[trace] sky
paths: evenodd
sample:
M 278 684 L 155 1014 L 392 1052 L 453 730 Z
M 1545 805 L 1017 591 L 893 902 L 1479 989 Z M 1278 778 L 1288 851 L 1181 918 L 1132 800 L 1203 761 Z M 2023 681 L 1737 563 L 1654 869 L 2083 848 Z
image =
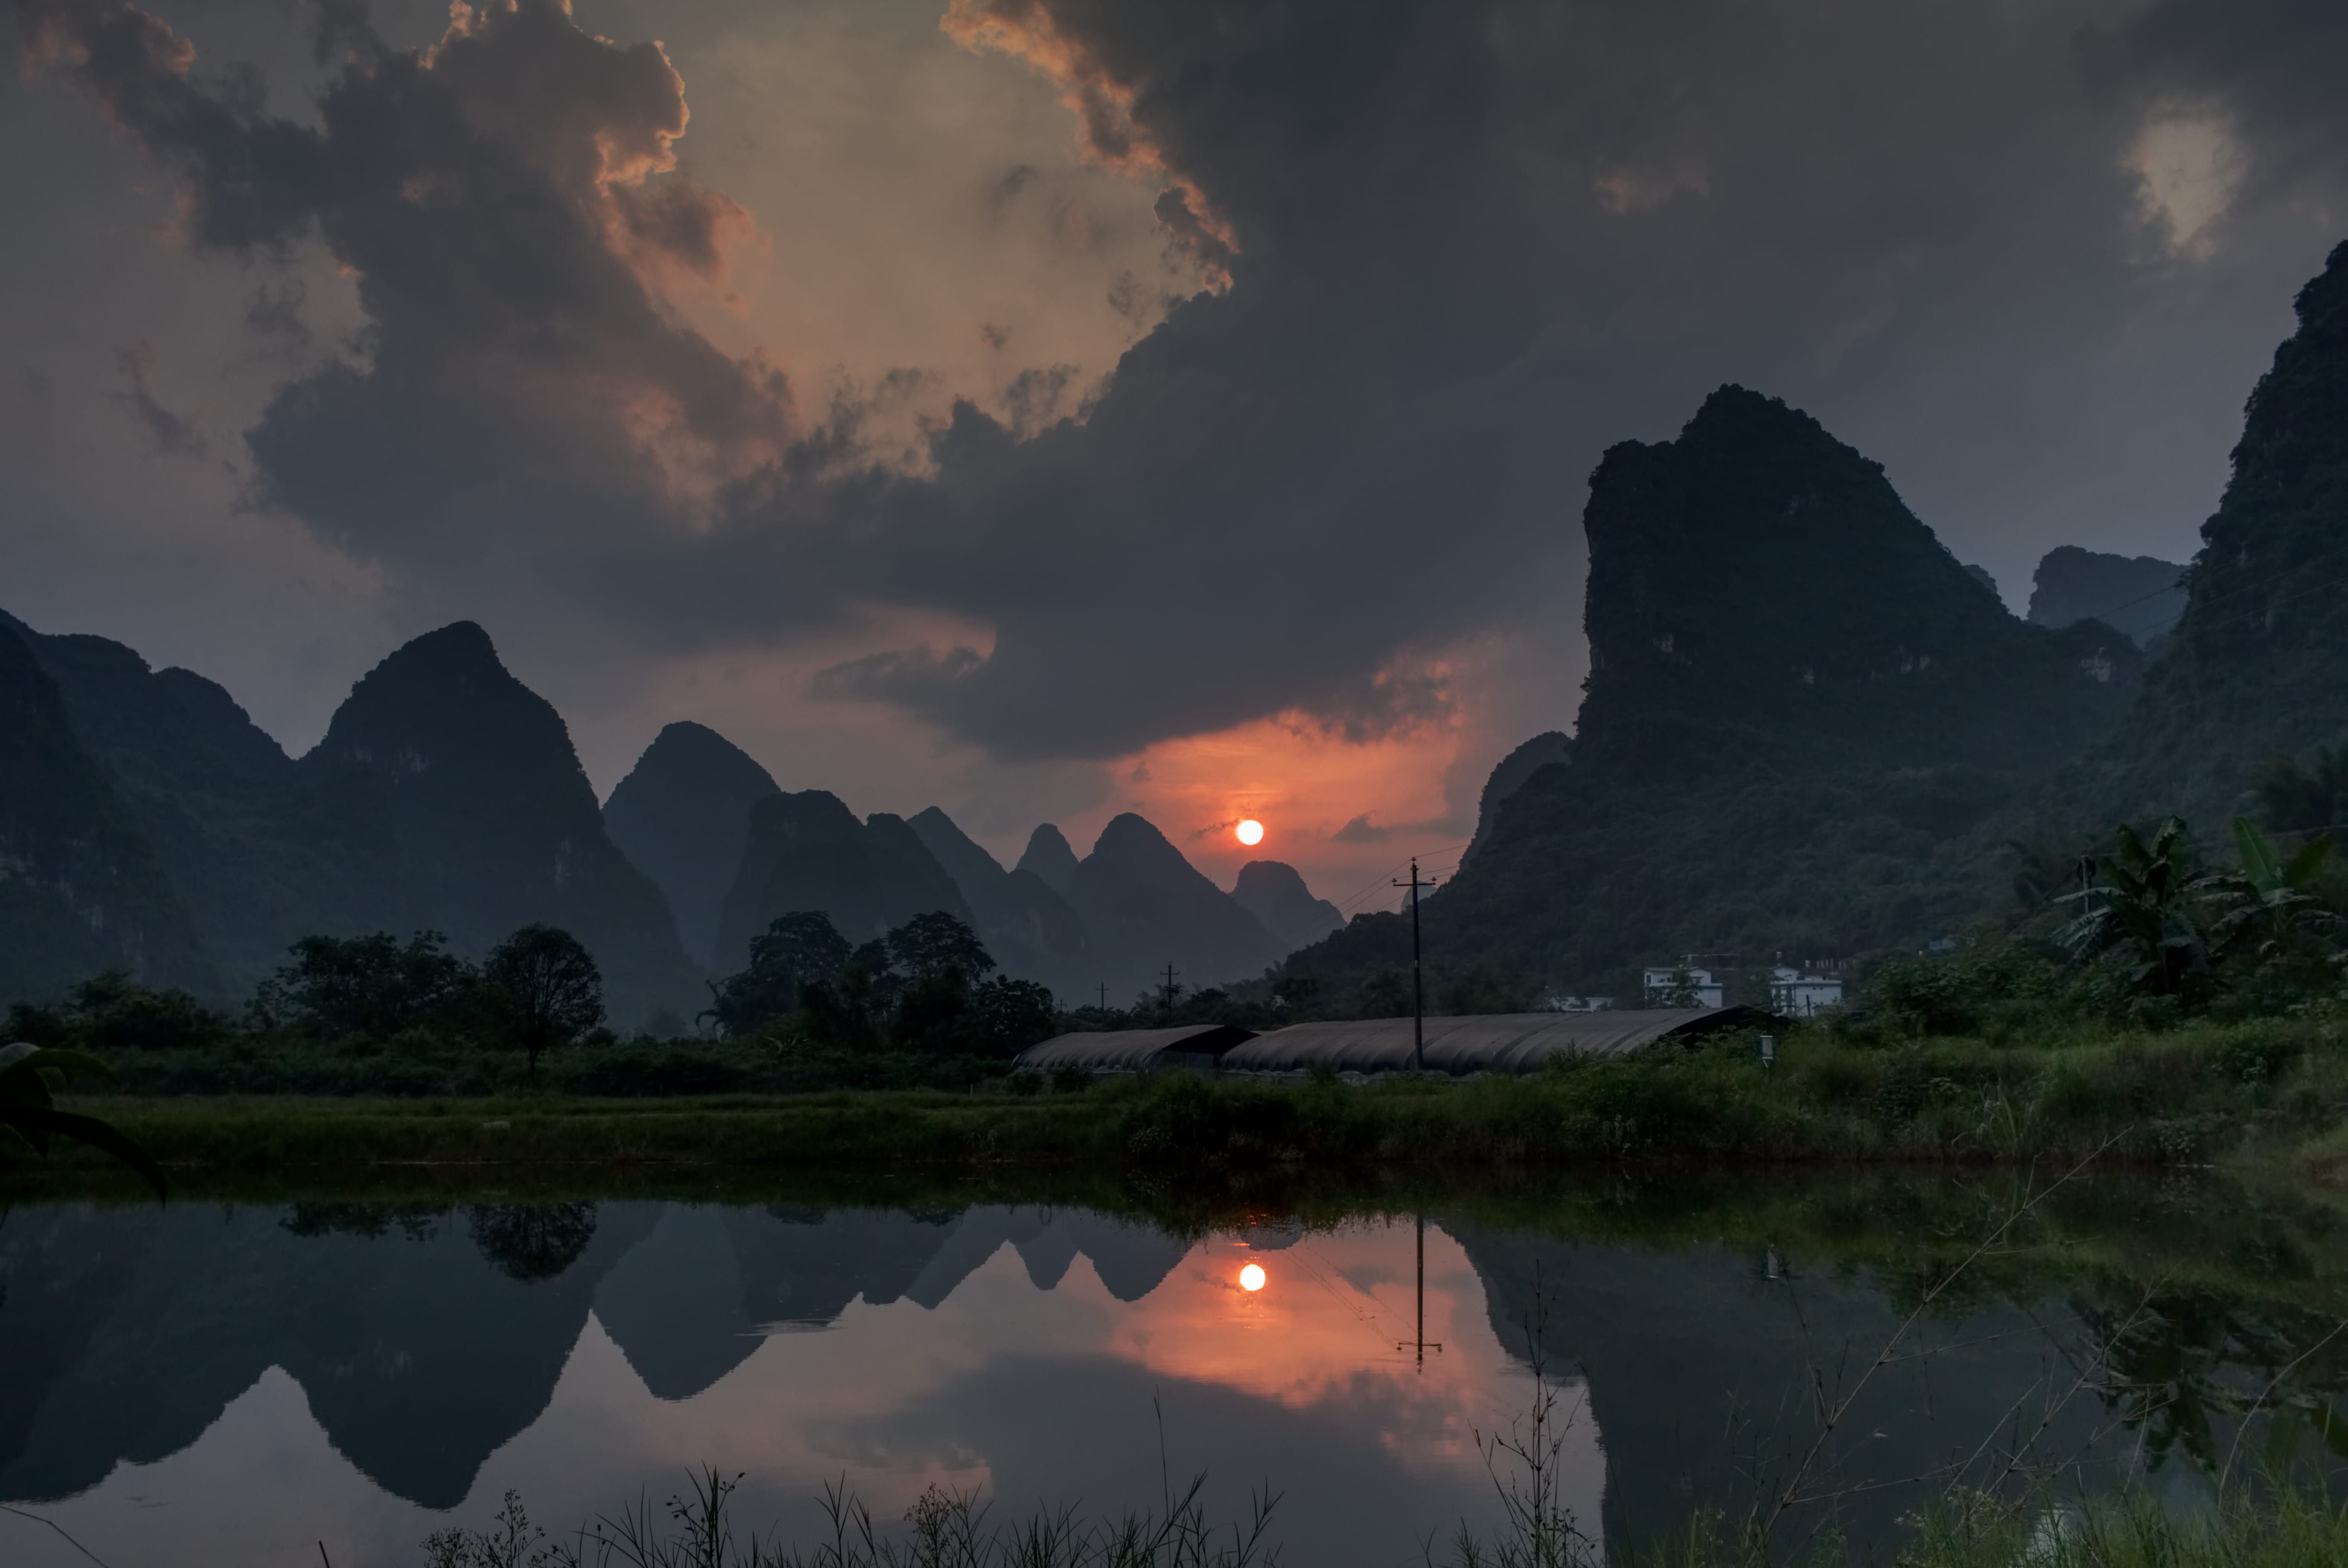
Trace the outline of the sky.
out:
M 524 0 L 439 7 L 405 0 L 0 0 L 0 605 L 45 631 L 93 631 L 220 680 L 294 752 L 313 745 L 352 681 L 405 639 L 458 618 L 488 627 L 509 667 L 559 707 L 600 790 L 672 719 L 706 722 L 757 757 L 786 789 L 829 788 L 861 812 L 942 807 L 1007 861 L 1045 820 L 1084 849 L 1111 814 L 1138 810 L 1225 886 L 1248 858 L 1285 859 L 1351 910 L 1390 902 L 1393 864 L 1456 860 L 1492 762 L 1579 706 L 1585 480 L 1611 444 L 1665 439 L 1725 381 L 1786 397 L 1884 466 L 1910 506 L 2022 610 L 2037 559 L 2058 543 L 2188 560 L 2222 485 L 2244 398 L 2291 325 L 2290 298 L 2348 232 L 2348 10 L 2334 0 Z M 1229 832 L 1241 816 L 1268 826 L 1254 851 Z

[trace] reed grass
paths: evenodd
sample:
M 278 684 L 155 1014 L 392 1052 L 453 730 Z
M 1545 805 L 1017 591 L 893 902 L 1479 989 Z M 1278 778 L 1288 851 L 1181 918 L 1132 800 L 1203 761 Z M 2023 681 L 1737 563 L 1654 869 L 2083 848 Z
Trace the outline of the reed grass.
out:
M 705 1471 L 663 1509 L 640 1503 L 577 1529 L 567 1540 L 550 1539 L 511 1491 L 489 1532 L 443 1531 L 423 1543 L 425 1568 L 1241 1568 L 1279 1563 L 1282 1546 L 1272 1527 L 1277 1499 L 1261 1493 L 1247 1519 L 1213 1522 L 1198 1503 L 1198 1481 L 1161 1510 L 1094 1518 L 1059 1508 L 998 1521 L 978 1494 L 930 1491 L 892 1526 L 876 1522 L 850 1490 L 827 1489 L 828 1540 L 787 1545 L 741 1529 L 728 1508 L 735 1479 Z M 2207 1508 L 2174 1508 L 2139 1492 L 2075 1502 L 2035 1492 L 2013 1499 L 1975 1493 L 1950 1498 L 1917 1515 L 1896 1557 L 1897 1568 L 2337 1568 L 2348 1560 L 2348 1511 L 2305 1489 L 2239 1488 Z M 1680 1538 L 1636 1549 L 1626 1560 L 1643 1568 L 1858 1568 L 1870 1557 L 1830 1538 L 1776 1554 L 1717 1516 L 1696 1512 Z M 1423 1553 L 1429 1568 L 1597 1568 L 1608 1557 L 1587 1535 L 1519 1529 L 1499 1534 L 1462 1533 Z

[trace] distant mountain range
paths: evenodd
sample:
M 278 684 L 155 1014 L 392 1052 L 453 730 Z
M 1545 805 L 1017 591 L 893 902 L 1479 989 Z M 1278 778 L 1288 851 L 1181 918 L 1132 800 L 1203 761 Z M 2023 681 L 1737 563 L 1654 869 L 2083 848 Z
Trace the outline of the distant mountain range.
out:
M 1685 951 L 1844 954 L 1946 934 L 1995 904 L 2014 838 L 2064 844 L 2171 810 L 2219 831 L 2268 758 L 2348 739 L 2348 253 L 2343 244 L 2296 299 L 2299 325 L 2251 396 L 2230 482 L 2192 566 L 2058 548 L 2042 561 L 2026 621 L 1908 510 L 1878 465 L 1784 402 L 1731 385 L 1710 395 L 1673 441 L 1614 447 L 1592 474 L 1587 508 L 1589 676 L 1575 733 L 1535 736 L 1493 770 L 1461 869 L 1421 910 L 1427 953 L 1441 965 L 1503 964 L 1565 984 L 1603 983 L 1643 961 Z M 218 685 L 98 637 L 43 634 L 0 615 L 0 1001 L 47 995 L 106 965 L 223 1001 L 245 995 L 304 934 L 438 929 L 469 953 L 534 920 L 572 929 L 602 964 L 615 1022 L 685 1021 L 777 915 L 819 909 L 857 943 L 938 909 L 972 922 L 1008 975 L 1045 981 L 1067 1002 L 1127 1002 L 1173 969 L 1189 987 L 1248 978 L 1282 959 L 1289 974 L 1338 983 L 1407 959 L 1407 922 L 1380 913 L 1345 923 L 1285 865 L 1255 862 L 1226 893 L 1139 816 L 1117 817 L 1081 860 L 1056 826 L 1041 825 L 1008 871 L 940 811 L 861 817 L 823 790 L 784 792 L 757 762 L 705 727 L 671 725 L 599 809 L 558 713 L 505 670 L 481 628 L 461 623 L 415 639 L 359 681 L 313 752 L 290 758 Z
M 507 672 L 481 628 L 461 622 L 407 643 L 357 682 L 312 752 L 292 758 L 221 688 L 185 669 L 154 670 L 130 648 L 94 636 L 46 634 L 0 617 L 0 1004 L 47 997 L 106 967 L 232 1004 L 281 965 L 300 936 L 440 930 L 457 951 L 478 955 L 520 925 L 541 921 L 572 930 L 599 959 L 613 1022 L 682 1028 L 707 1002 L 706 980 L 740 967 L 753 938 L 780 913 L 822 910 L 853 943 L 869 941 L 914 915 L 941 909 L 973 924 L 1006 975 L 1044 981 L 1069 1001 L 1129 1002 L 1172 965 L 1187 987 L 1251 977 L 1326 927 L 1295 916 L 1315 902 L 1289 867 L 1250 868 L 1249 888 L 1277 883 L 1272 925 L 1209 881 L 1140 817 L 1119 817 L 1081 862 L 1056 826 L 1039 826 L 1018 869 L 1007 872 L 940 810 L 860 818 L 823 790 L 785 793 L 761 766 L 713 730 L 689 722 L 667 726 L 600 808 L 556 711 Z
M 1906 509 L 1879 468 L 1796 408 L 1735 386 L 1713 393 L 1674 441 L 1612 449 L 1591 480 L 1585 619 L 1591 666 L 1574 737 L 1539 736 L 1494 770 L 1469 857 L 1420 912 L 1429 955 L 1453 965 L 1500 963 L 1564 984 L 1613 985 L 1636 964 L 1688 951 L 1844 955 L 1946 935 L 2008 898 L 2009 839 L 2075 846 L 2123 821 L 2179 810 L 2213 838 L 2246 804 L 2256 770 L 2271 757 L 2348 739 L 2348 244 L 2297 297 L 2299 326 L 2251 397 L 2230 482 L 2192 566 L 2058 548 L 2041 563 L 2028 623 L 2018 619 Z M 1286 972 L 1326 985 L 1408 960 L 1406 923 L 1367 916 L 1287 960 Z

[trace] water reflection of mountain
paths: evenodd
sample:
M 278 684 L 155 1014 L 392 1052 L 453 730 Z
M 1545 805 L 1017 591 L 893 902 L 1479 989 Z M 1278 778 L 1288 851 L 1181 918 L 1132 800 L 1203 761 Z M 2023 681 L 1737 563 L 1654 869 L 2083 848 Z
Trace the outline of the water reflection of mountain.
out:
M 1849 1277 L 1770 1277 L 1765 1261 L 1708 1247 L 1669 1251 L 1576 1245 L 1447 1223 L 1485 1284 L 1494 1330 L 1520 1357 L 1540 1300 L 1541 1342 L 1555 1371 L 1587 1373 L 1590 1406 L 1608 1457 L 1604 1536 L 1612 1548 L 1657 1542 L 1684 1528 L 1697 1501 L 1735 1511 L 1784 1485 L 1819 1431 L 1808 1379 L 1815 1367 L 1831 1398 L 1851 1387 L 1898 1331 L 1902 1315 L 1880 1292 Z M 1980 1452 L 1994 1476 L 2017 1431 L 2028 1432 L 2079 1376 L 2059 1352 L 2089 1338 L 2073 1314 L 2058 1309 L 2039 1316 L 2002 1302 L 1967 1313 L 1961 1326 L 1936 1319 L 1903 1344 L 1904 1357 L 1877 1372 L 1808 1472 L 1804 1491 L 1832 1501 L 1808 1503 L 1785 1522 L 1796 1537 L 1817 1528 L 1830 1509 L 1844 1537 L 1856 1544 L 1890 1541 L 1897 1518 L 1947 1483 L 1946 1466 Z M 2084 1391 L 2038 1436 L 2034 1469 L 2094 1450 L 2103 1411 Z M 1893 1484 L 1913 1477 L 1936 1477 L 1930 1486 Z
M 315 1417 L 337 1449 L 388 1491 L 438 1508 L 461 1501 L 486 1454 L 539 1417 L 584 1322 L 595 1284 L 644 1230 L 604 1215 L 571 1264 L 553 1277 L 525 1281 L 483 1253 L 465 1224 L 426 1215 L 373 1236 L 364 1220 L 299 1234 L 281 1211 L 170 1207 L 18 1209 L 0 1234 L 7 1292 L 0 1336 L 0 1496 L 54 1499 L 96 1484 L 119 1461 L 154 1461 L 188 1445 L 273 1364 L 302 1385 Z
M 1037 1289 L 1055 1288 L 1078 1254 L 1089 1258 L 1107 1289 L 1120 1301 L 1137 1301 L 1157 1286 L 1188 1251 L 1187 1244 L 1157 1230 L 1080 1211 L 993 1206 L 925 1214 L 894 1211 L 670 1207 L 600 1286 L 593 1300 L 598 1318 L 651 1392 L 664 1399 L 685 1398 L 709 1387 L 749 1356 L 765 1332 L 828 1326 L 858 1299 L 877 1306 L 903 1299 L 932 1310 L 1007 1242 L 1014 1247 Z
M 49 1500 L 89 1488 L 122 1461 L 152 1462 L 191 1443 L 273 1364 L 296 1378 L 333 1446 L 388 1492 L 438 1509 L 461 1501 L 488 1455 L 539 1418 L 592 1309 L 653 1394 L 674 1400 L 701 1391 L 742 1362 L 774 1327 L 829 1324 L 858 1299 L 936 1305 L 1008 1241 L 1041 1289 L 1056 1286 L 1081 1253 L 1119 1300 L 1138 1300 L 1169 1274 L 1188 1246 L 1155 1230 L 1076 1211 L 991 1207 L 926 1215 L 881 1211 L 798 1212 L 611 1203 L 431 1210 L 346 1205 L 267 1209 L 39 1207 L 15 1211 L 0 1237 L 0 1497 Z

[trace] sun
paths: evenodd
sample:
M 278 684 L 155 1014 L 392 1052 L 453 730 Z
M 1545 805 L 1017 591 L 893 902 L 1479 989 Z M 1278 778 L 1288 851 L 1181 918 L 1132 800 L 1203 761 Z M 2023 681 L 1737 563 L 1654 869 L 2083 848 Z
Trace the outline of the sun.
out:
M 1267 1283 L 1266 1273 L 1261 1265 L 1251 1262 L 1241 1269 L 1239 1278 L 1242 1288 L 1250 1292 L 1261 1291 Z
M 1253 846 L 1261 842 L 1264 835 L 1264 828 L 1260 821 L 1251 819 L 1240 821 L 1236 827 L 1235 833 L 1240 842 L 1248 846 Z

